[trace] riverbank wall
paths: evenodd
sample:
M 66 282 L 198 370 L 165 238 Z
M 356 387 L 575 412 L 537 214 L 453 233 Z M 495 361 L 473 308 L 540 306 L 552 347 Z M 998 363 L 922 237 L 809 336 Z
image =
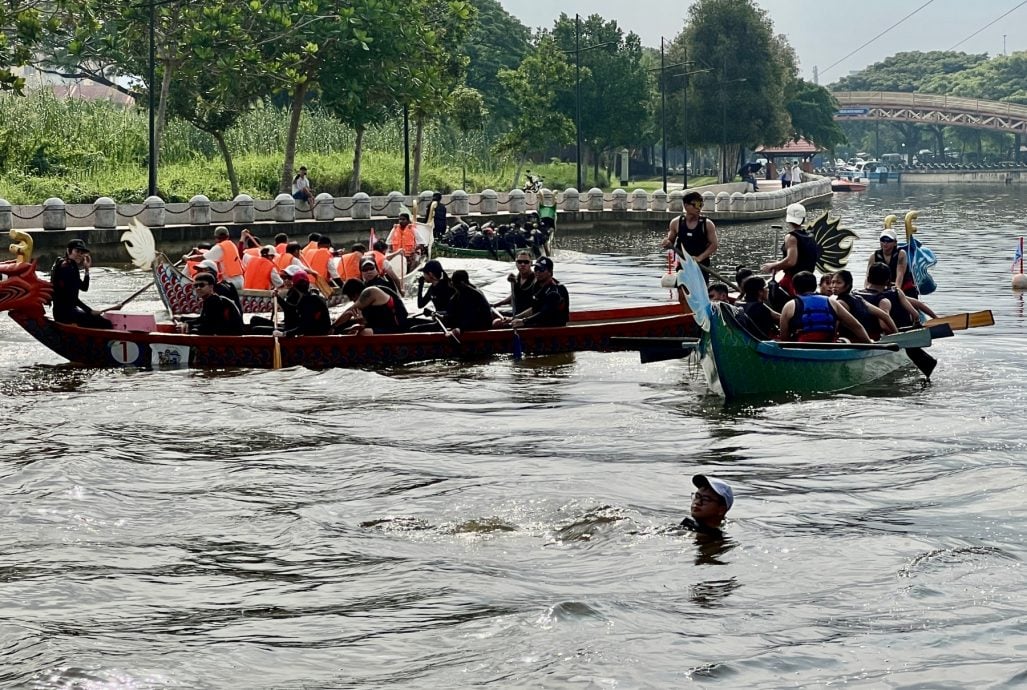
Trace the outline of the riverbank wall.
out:
M 126 263 L 129 257 L 120 240 L 133 218 L 152 230 L 159 250 L 171 255 L 183 252 L 203 241 L 211 241 L 215 226 L 225 225 L 236 238 L 245 228 L 268 244 L 278 232 L 304 239 L 313 232 L 329 235 L 336 246 L 347 246 L 356 241 L 366 241 L 371 228 L 383 239 L 394 223 L 402 205 L 412 209 L 414 198 L 395 192 L 381 198 L 360 194 L 342 199 L 320 194 L 311 207 L 284 193 L 272 200 L 255 200 L 244 194 L 230 201 L 213 202 L 199 195 L 186 203 L 167 204 L 155 196 L 140 204 L 117 204 L 105 197 L 90 205 L 65 205 L 60 199 L 48 199 L 42 206 L 13 206 L 0 199 L 0 231 L 20 230 L 32 235 L 35 255 L 44 267 L 63 254 L 68 241 L 78 238 L 87 242 L 97 263 Z M 782 217 L 788 204 L 799 202 L 811 207 L 829 204 L 832 195 L 829 178 L 817 178 L 789 188 L 748 194 L 746 183 L 731 183 L 673 192 L 617 189 L 607 194 L 595 188 L 582 195 L 576 189 L 530 193 L 515 189 L 504 195 L 488 189 L 477 195 L 457 191 L 442 198 L 450 214 L 479 224 L 488 220 L 501 224 L 544 206 L 557 206 L 557 225 L 561 230 L 582 231 L 594 228 L 643 223 L 655 229 L 665 229 L 670 219 L 683 212 L 683 195 L 694 190 L 704 194 L 703 214 L 720 224 L 771 220 Z M 417 196 L 417 209 L 426 209 L 433 193 L 426 191 Z
M 904 170 L 900 173 L 899 182 L 905 184 L 996 184 L 1014 185 L 1027 184 L 1027 170 L 1011 169 L 1000 169 L 996 170 Z

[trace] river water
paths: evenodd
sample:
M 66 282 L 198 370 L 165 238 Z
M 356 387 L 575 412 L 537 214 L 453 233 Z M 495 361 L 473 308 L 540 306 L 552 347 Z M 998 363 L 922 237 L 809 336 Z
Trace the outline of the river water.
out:
M 639 365 L 637 355 L 587 353 L 514 362 L 431 363 L 383 371 L 125 372 L 73 368 L 28 338 L 8 317 L 0 320 L 0 403 L 5 437 L 0 452 L 0 686 L 39 688 L 577 687 L 1023 687 L 1027 682 L 1027 605 L 1024 412 L 1027 401 L 1023 296 L 1009 289 L 1010 263 L 1027 201 L 1024 188 L 886 186 L 834 198 L 834 212 L 859 233 L 851 264 L 862 268 L 885 214 L 920 209 L 920 236 L 940 257 L 931 304 L 941 314 L 992 307 L 997 325 L 960 333 L 931 349 L 941 364 L 926 386 L 912 368 L 850 393 L 729 406 L 709 394 L 687 360 Z M 613 235 L 563 237 L 557 270 L 577 307 L 668 299 L 656 283 L 663 264 L 658 234 L 627 228 Z M 688 513 L 691 475 L 701 470 L 731 482 L 737 495 L 723 541 L 704 542 L 670 528 Z M 781 238 L 765 223 L 721 228 L 720 268 L 767 260 Z M 142 272 L 100 267 L 89 303 L 112 304 L 147 280 Z M 505 265 L 469 260 L 446 263 L 502 295 Z

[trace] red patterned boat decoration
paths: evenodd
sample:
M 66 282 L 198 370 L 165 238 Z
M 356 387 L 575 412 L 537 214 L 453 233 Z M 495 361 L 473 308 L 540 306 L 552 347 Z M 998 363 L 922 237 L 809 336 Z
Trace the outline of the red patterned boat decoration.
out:
M 163 254 L 157 254 L 153 262 L 155 285 L 161 300 L 172 315 L 199 313 L 201 305 L 193 290 L 193 281 L 182 272 Z M 272 309 L 272 291 L 256 290 L 241 290 L 239 294 L 244 313 L 270 313 Z M 336 306 L 342 303 L 345 299 L 340 290 L 335 290 L 327 299 L 329 306 Z
M 279 339 L 282 366 L 305 366 L 316 369 L 339 367 L 373 367 L 440 359 L 479 358 L 521 350 L 526 356 L 581 351 L 610 351 L 626 349 L 610 339 L 620 337 L 680 337 L 698 334 L 693 317 L 677 303 L 648 306 L 574 312 L 568 325 L 563 327 L 520 329 L 516 334 L 508 329 L 462 333 L 458 342 L 442 333 L 413 333 L 363 336 L 353 335 L 311 336 Z M 46 316 L 43 307 L 51 293 L 50 284 L 37 276 L 33 264 L 0 264 L 0 273 L 8 277 L 0 285 L 0 311 L 9 310 L 13 319 L 42 344 L 72 362 L 91 367 L 121 367 L 272 368 L 276 339 L 266 335 L 204 336 L 157 331 L 147 332 L 94 329 L 58 323 Z

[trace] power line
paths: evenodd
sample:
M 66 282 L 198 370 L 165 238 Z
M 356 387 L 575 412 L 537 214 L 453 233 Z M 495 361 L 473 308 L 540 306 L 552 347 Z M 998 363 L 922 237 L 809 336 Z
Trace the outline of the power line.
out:
M 1027 0 L 1025 0 L 1014 7 L 972 34 L 963 39 L 954 45 L 949 50 L 951 51 L 979 34 L 1013 12 L 1026 4 L 1027 4 Z
M 919 12 L 926 7 L 934 2 L 934 0 L 926 0 L 928 1 L 896 22 L 843 57 L 820 72 L 821 76 L 842 62 L 883 36 Z M 1027 4 L 1027 0 L 1023 1 Z

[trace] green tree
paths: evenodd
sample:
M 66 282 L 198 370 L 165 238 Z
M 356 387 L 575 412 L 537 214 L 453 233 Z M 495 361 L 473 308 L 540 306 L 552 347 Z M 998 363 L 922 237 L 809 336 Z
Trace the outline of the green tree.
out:
M 477 11 L 477 16 L 458 52 L 468 57 L 466 83 L 482 95 L 492 117 L 490 127 L 494 131 L 505 128 L 514 117 L 518 106 L 512 99 L 508 91 L 502 87 L 497 75 L 500 69 L 515 69 L 531 49 L 531 31 L 503 8 L 497 0 L 470 0 Z
M 895 54 L 854 74 L 842 78 L 830 86 L 831 91 L 877 91 L 944 93 L 924 87 L 929 83 L 937 89 L 940 80 L 944 81 L 959 73 L 987 60 L 987 54 L 972 54 L 950 51 L 912 51 Z
M 752 0 L 699 0 L 690 7 L 687 26 L 676 40 L 676 57 L 691 61 L 690 70 L 697 72 L 687 82 L 688 111 L 696 115 L 687 122 L 690 142 L 711 145 L 721 144 L 720 171 L 725 181 L 733 177 L 741 148 L 764 143 L 781 143 L 791 135 L 788 113 L 784 107 L 786 101 L 785 90 L 793 65 L 786 64 L 766 12 L 756 6 Z
M 22 95 L 24 86 L 24 78 L 14 74 L 12 69 L 23 66 L 29 63 L 37 46 L 47 34 L 56 31 L 60 24 L 52 10 L 58 3 L 41 0 L 9 0 L 0 5 L 0 27 L 4 27 L 0 34 L 0 91 L 12 91 Z
M 837 101 L 826 88 L 797 78 L 788 88 L 788 101 L 786 105 L 791 121 L 791 129 L 792 139 L 805 138 L 827 149 L 833 149 L 838 145 L 846 141 L 846 136 L 834 118 L 839 106 Z
M 567 63 L 565 55 L 557 45 L 552 35 L 547 32 L 539 32 L 534 50 L 527 55 L 516 70 L 501 69 L 497 75 L 504 87 L 509 90 L 519 108 L 509 131 L 501 137 L 496 151 L 514 155 L 518 162 L 511 187 L 516 187 L 525 159 L 530 151 L 567 144 L 574 140 L 574 122 L 556 108 L 557 94 L 574 86 L 574 68 Z
M 1016 103 L 1027 104 L 1027 50 L 979 62 L 972 67 L 950 75 L 935 75 L 925 81 L 924 90 L 958 96 Z
M 614 147 L 639 145 L 641 141 L 638 135 L 645 130 L 650 114 L 648 109 L 650 76 L 647 71 L 640 39 L 635 33 L 625 33 L 615 21 L 604 20 L 600 15 L 594 14 L 580 21 L 580 27 L 576 27 L 576 18 L 561 13 L 554 26 L 552 34 L 569 61 L 579 60 L 582 67 L 580 89 L 580 117 L 581 137 L 591 151 L 594 179 L 598 179 L 599 155 Z M 577 107 L 576 94 L 573 88 L 559 94 L 558 106 L 567 117 L 574 118 Z

